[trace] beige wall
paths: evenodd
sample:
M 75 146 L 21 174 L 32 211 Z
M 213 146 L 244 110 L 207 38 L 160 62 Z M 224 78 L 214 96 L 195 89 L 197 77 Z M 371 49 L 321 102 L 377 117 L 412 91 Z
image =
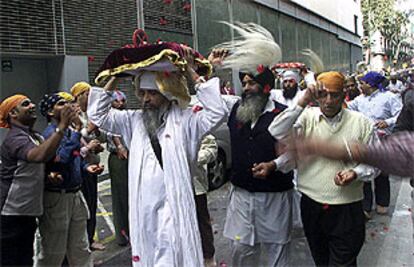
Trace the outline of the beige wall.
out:
M 362 18 L 360 6 L 360 0 L 290 0 L 293 2 L 301 6 L 314 12 L 319 15 L 328 19 L 343 27 L 352 32 L 354 32 L 354 15 L 358 16 L 358 35 L 362 35 Z

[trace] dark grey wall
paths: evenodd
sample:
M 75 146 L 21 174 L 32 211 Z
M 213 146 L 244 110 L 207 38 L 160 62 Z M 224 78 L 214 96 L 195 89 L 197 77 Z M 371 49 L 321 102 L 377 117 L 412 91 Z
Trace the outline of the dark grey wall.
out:
M 3 99 L 11 95 L 19 93 L 26 95 L 31 98 L 36 105 L 47 91 L 47 62 L 43 59 L 21 59 L 2 57 L 2 60 L 11 60 L 13 65 L 13 72 L 2 72 L 2 85 L 0 89 L 0 98 Z M 36 130 L 41 130 L 46 124 L 46 122 L 38 112 L 38 122 L 36 125 Z M 2 141 L 4 136 L 5 131 L 3 128 L 0 132 L 0 141 Z
M 13 67 L 12 72 L 2 72 L 1 76 L 0 99 L 2 100 L 11 95 L 19 93 L 26 95 L 31 98 L 34 103 L 38 104 L 45 93 L 60 91 L 68 91 L 75 82 L 82 81 L 88 81 L 88 64 L 86 56 L 67 56 L 36 58 L 22 58 L 8 56 L 10 57 L 2 57 L 1 60 L 11 60 Z M 38 118 L 35 129 L 41 132 L 46 125 L 46 120 L 38 112 Z M 0 130 L 0 141 L 3 139 L 5 130 Z

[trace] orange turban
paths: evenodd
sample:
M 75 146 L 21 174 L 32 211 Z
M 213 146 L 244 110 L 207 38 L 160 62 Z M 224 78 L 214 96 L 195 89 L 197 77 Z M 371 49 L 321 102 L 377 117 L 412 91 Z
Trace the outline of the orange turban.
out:
M 19 105 L 23 100 L 28 98 L 27 96 L 19 94 L 16 94 L 5 99 L 0 105 L 0 128 L 10 128 L 10 126 L 7 120 L 9 112 Z
M 76 82 L 78 83 L 74 84 L 70 90 L 71 93 L 75 98 L 84 92 L 90 89 L 91 87 L 88 83 L 84 82 Z
M 329 71 L 331 72 L 324 72 L 318 75 L 317 80 L 317 81 L 321 82 L 328 91 L 337 91 L 335 92 L 343 91 L 344 87 L 345 80 L 345 76 L 339 72 L 333 71 Z

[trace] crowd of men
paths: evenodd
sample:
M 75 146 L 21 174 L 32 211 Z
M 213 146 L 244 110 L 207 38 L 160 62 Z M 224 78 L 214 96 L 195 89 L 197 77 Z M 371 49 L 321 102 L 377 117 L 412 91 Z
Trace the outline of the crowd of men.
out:
M 9 129 L 1 147 L 1 266 L 60 266 L 65 262 L 70 266 L 93 266 L 91 250 L 104 250 L 105 246 L 94 241 L 97 206 L 97 179 L 104 169 L 99 154 L 104 151 L 104 142 L 110 154 L 107 165 L 110 173 L 116 241 L 119 246 L 131 245 L 133 266 L 216 266 L 213 235 L 207 205 L 206 164 L 213 161 L 218 153 L 213 130 L 226 121 L 230 132 L 232 162 L 231 183 L 224 234 L 231 242 L 231 266 L 289 266 L 289 246 L 293 225 L 302 225 L 316 266 L 355 266 L 365 239 L 365 223 L 374 209 L 379 214 L 387 214 L 390 201 L 389 174 L 413 175 L 413 136 L 406 133 L 395 135 L 396 131 L 414 131 L 413 97 L 414 71 L 408 72 L 406 77 L 392 72 L 389 79 L 374 70 L 348 77 L 335 70 L 304 76 L 302 72 L 287 69 L 281 73 L 282 89 L 275 90 L 275 76 L 269 66 L 259 66 L 257 72 L 239 72 L 242 95 L 236 97 L 229 83 L 221 85 L 217 77 L 206 79 L 187 64 L 182 72 L 165 74 L 164 70 L 139 72 L 133 79 L 135 93 L 143 109 L 127 111 L 125 93 L 115 89 L 122 78 L 112 77 L 103 88 L 91 86 L 85 82 L 77 83 L 66 92 L 59 92 L 45 95 L 39 105 L 40 112 L 49 122 L 41 135 L 32 129 L 36 121 L 36 106 L 28 96 L 17 94 L 4 99 L 0 105 L 0 127 Z M 227 51 L 214 49 L 208 59 L 214 66 L 226 61 Z M 188 86 L 195 87 L 199 106 L 189 107 Z M 305 89 L 298 86 L 303 78 L 306 82 Z M 188 49 L 187 58 L 190 63 L 191 54 Z

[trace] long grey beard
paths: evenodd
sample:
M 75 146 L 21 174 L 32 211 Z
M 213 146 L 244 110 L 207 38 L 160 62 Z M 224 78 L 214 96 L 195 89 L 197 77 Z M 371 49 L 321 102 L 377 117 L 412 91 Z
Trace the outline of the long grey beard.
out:
M 268 97 L 262 94 L 254 94 L 252 95 L 246 95 L 246 97 L 243 97 L 240 105 L 237 110 L 236 115 L 237 120 L 243 123 L 252 122 L 256 121 L 258 119 L 262 112 L 264 107 L 268 100 Z
M 146 129 L 151 139 L 156 135 L 156 132 L 161 125 L 162 123 L 161 117 L 161 113 L 159 109 L 154 109 L 144 108 L 143 111 L 143 122 Z
M 144 126 L 145 127 L 148 133 L 150 138 L 153 139 L 156 135 L 158 128 L 162 125 L 164 116 L 167 113 L 171 106 L 170 102 L 161 105 L 160 107 L 156 108 L 149 108 L 152 106 L 148 105 L 148 106 L 144 104 L 143 109 L 143 115 L 142 113 Z

